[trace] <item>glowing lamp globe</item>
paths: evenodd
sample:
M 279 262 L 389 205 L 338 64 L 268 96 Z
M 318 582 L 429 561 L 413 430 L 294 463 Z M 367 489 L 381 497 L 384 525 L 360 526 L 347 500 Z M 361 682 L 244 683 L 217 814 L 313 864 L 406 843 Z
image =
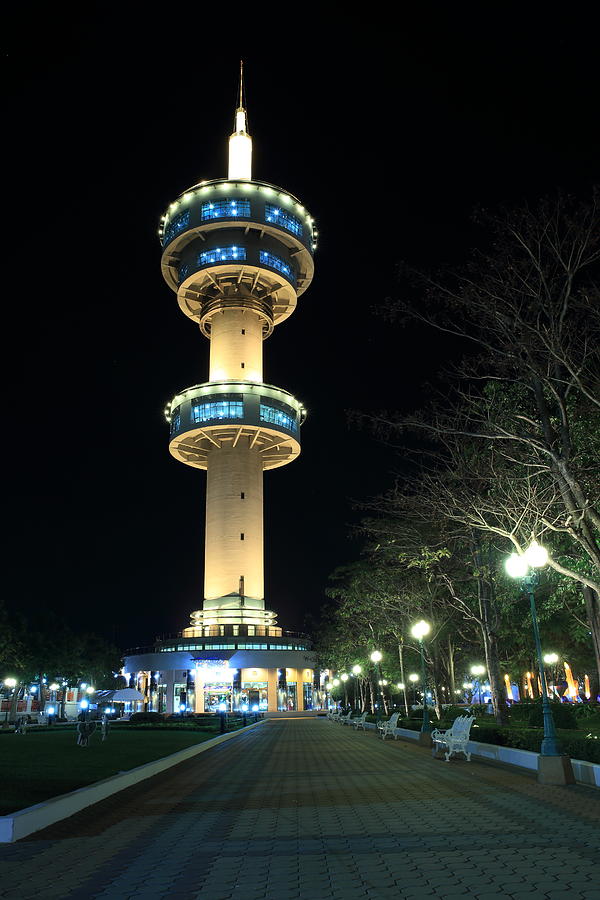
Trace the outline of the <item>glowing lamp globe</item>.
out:
M 404 683 L 400 682 L 398 683 L 397 684 L 397 688 L 400 690 L 404 690 L 405 688 L 405 687 Z
M 527 573 L 529 565 L 525 557 L 513 552 L 505 563 L 505 568 L 508 575 L 514 578 L 524 577 Z
M 335 687 L 339 686 L 340 682 L 340 680 L 336 678 L 336 679 L 333 680 L 333 686 Z
M 376 650 L 371 653 L 370 658 L 372 662 L 376 664 L 380 662 L 382 658 L 382 654 L 380 651 Z
M 4 681 L 5 686 L 9 688 L 13 689 L 15 688 L 17 683 L 15 678 L 6 678 Z
M 483 675 L 485 672 L 485 667 L 481 665 L 473 665 L 470 670 L 473 675 Z
M 529 565 L 534 568 L 539 568 L 545 566 L 548 560 L 548 551 L 541 545 L 537 541 L 533 540 L 524 555 L 525 559 Z
M 560 657 L 555 653 L 551 653 L 544 655 L 543 659 L 545 663 L 549 665 L 553 665 L 557 663 Z
M 419 675 L 415 673 L 413 673 L 409 675 L 409 680 L 414 683 L 418 681 L 419 679 Z
M 342 682 L 346 682 L 347 681 L 349 677 L 348 674 L 345 673 L 340 676 Z
M 357 664 L 352 667 L 352 673 L 355 675 L 359 675 L 362 671 L 362 667 Z
M 412 627 L 411 632 L 412 636 L 421 641 L 426 635 L 430 633 L 431 627 L 428 623 L 423 620 L 421 620 Z

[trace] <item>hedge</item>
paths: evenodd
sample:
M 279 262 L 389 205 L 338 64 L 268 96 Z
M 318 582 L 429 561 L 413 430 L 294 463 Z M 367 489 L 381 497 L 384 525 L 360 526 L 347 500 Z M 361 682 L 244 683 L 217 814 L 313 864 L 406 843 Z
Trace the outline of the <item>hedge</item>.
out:
M 543 735 L 542 728 L 512 727 L 504 728 L 490 724 L 474 725 L 469 736 L 475 741 L 527 750 L 539 753 Z M 586 737 L 581 732 L 559 729 L 557 731 L 562 751 L 572 758 L 595 763 L 600 763 L 600 739 L 592 737 Z M 422 724 L 422 719 L 402 719 L 400 727 L 415 731 L 420 731 Z

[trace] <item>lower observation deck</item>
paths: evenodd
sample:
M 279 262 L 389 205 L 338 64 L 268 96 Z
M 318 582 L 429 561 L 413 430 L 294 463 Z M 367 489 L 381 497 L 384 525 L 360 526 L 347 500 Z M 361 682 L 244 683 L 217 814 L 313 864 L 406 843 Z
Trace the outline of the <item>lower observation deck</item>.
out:
M 196 468 L 207 469 L 210 453 L 227 448 L 245 447 L 261 455 L 264 470 L 280 467 L 290 462 L 300 454 L 300 427 L 306 416 L 303 406 L 288 392 L 266 384 L 250 382 L 224 381 L 201 384 L 187 389 L 176 396 L 168 408 L 167 416 L 171 425 L 170 452 L 178 460 Z
M 221 633 L 209 635 L 190 637 L 181 632 L 157 638 L 154 644 L 144 647 L 137 647 L 126 650 L 125 655 L 129 656 L 160 652 L 168 653 L 173 652 L 198 651 L 197 652 L 230 650 L 241 651 L 247 650 L 300 651 L 312 651 L 312 642 L 307 634 L 283 631 L 278 627 L 260 629 L 260 633 L 250 634 L 234 634 L 233 630 L 225 627 L 225 632 L 221 626 Z

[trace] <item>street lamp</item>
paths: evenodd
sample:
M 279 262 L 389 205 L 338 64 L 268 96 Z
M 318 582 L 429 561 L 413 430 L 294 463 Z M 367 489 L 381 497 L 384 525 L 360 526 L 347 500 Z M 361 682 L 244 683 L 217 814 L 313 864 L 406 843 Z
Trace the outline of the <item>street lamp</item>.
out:
M 412 684 L 413 688 L 413 704 L 416 704 L 416 684 L 419 679 L 419 675 L 415 673 L 411 673 L 409 676 L 409 680 Z
M 550 686 L 559 697 L 556 682 L 556 665 L 559 660 L 558 654 L 554 653 L 550 653 L 543 655 L 544 663 L 553 668 L 551 676 L 555 684 Z
M 358 677 L 362 672 L 362 666 L 356 663 L 352 668 L 352 673 L 355 677 L 354 688 L 354 707 L 356 711 L 358 708 L 358 704 L 357 700 L 358 696 L 358 690 L 357 683 Z
M 427 736 L 419 739 L 421 743 L 430 744 L 431 740 L 430 736 L 431 728 L 429 717 L 429 712 L 427 703 L 426 674 L 425 659 L 423 641 L 424 637 L 430 633 L 431 627 L 426 621 L 421 620 L 412 627 L 411 632 L 412 636 L 419 641 L 423 688 L 423 717 L 421 731 L 421 735 Z
M 9 713 L 11 705 L 13 694 L 17 684 L 17 679 L 9 677 L 4 680 L 4 685 L 9 688 L 11 693 L 9 699 L 9 705 L 6 712 L 4 727 L 8 728 Z
M 471 674 L 476 676 L 477 680 L 478 703 L 481 704 L 481 676 L 484 674 L 486 670 L 485 666 L 479 665 L 473 665 L 470 669 Z
M 376 670 L 376 678 L 378 682 L 381 682 L 381 672 L 379 664 L 382 659 L 382 654 L 379 650 L 374 650 L 370 655 L 370 660 L 374 663 Z M 380 687 L 380 693 L 381 697 L 384 695 Z
M 539 573 L 530 570 L 543 567 L 548 562 L 548 552 L 534 539 L 523 555 L 512 553 L 504 565 L 509 576 L 520 580 L 523 591 L 528 594 L 542 690 L 542 703 L 544 734 L 538 759 L 538 782 L 556 784 L 574 783 L 574 778 L 570 758 L 562 754 L 559 743 L 547 691 L 535 597 L 535 589 L 539 584 Z

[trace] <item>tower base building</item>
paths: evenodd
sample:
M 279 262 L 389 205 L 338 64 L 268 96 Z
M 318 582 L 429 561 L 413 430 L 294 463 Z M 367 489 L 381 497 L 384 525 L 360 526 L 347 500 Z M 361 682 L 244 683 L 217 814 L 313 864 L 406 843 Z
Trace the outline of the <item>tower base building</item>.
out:
M 170 426 L 169 452 L 186 466 L 206 471 L 205 568 L 203 607 L 192 612 L 190 625 L 177 636 L 158 640 L 153 647 L 128 652 L 124 666 L 133 684 L 145 694 L 147 708 L 163 712 L 231 710 L 302 711 L 315 707 L 315 656 L 306 636 L 288 633 L 276 624 L 276 614 L 264 607 L 263 473 L 291 463 L 301 452 L 300 430 L 306 416 L 303 405 L 285 389 L 263 382 L 263 342 L 294 312 L 299 298 L 312 282 L 316 236 L 313 220 L 297 198 L 277 186 L 251 178 L 252 141 L 248 133 L 243 96 L 243 81 L 240 75 L 240 98 L 229 143 L 229 178 L 200 182 L 182 193 L 161 218 L 162 274 L 177 297 L 179 307 L 210 343 L 209 380 L 181 390 L 164 410 Z

